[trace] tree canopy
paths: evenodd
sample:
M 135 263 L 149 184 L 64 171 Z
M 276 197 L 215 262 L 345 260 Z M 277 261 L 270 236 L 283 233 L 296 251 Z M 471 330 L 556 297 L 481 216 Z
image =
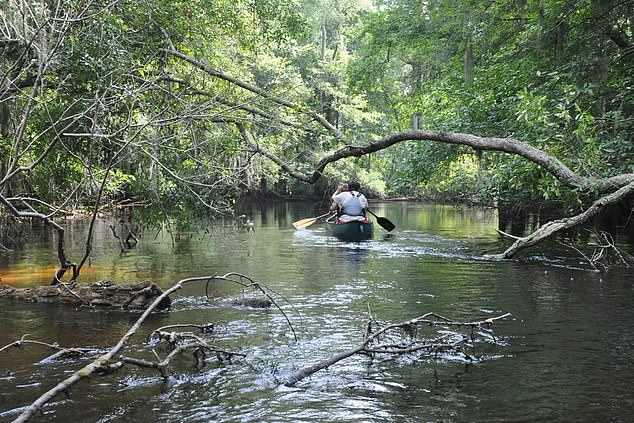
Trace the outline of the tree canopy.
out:
M 325 191 L 342 178 L 357 177 L 371 195 L 435 195 L 468 196 L 486 204 L 557 200 L 576 213 L 586 210 L 587 202 L 631 184 L 634 172 L 634 2 L 613 0 L 570 2 L 555 0 L 517 0 L 506 2 L 383 0 L 274 0 L 114 1 L 105 4 L 91 0 L 50 1 L 1 0 L 0 11 L 0 202 L 15 216 L 49 219 L 60 213 L 110 200 L 133 199 L 160 218 L 169 216 L 185 223 L 198 214 L 227 212 L 239 196 L 252 191 L 307 193 Z M 513 154 L 492 154 L 490 149 Z

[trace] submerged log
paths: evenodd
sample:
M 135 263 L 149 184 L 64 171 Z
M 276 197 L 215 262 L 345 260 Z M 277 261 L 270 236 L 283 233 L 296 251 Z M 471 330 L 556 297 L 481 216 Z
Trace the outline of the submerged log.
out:
M 0 290 L 0 298 L 29 302 L 54 303 L 61 303 L 109 308 L 129 309 L 133 310 L 146 308 L 164 292 L 155 283 L 148 281 L 131 285 L 121 286 L 110 280 L 103 280 L 89 284 L 81 284 L 71 287 L 65 285 L 41 286 L 26 288 L 17 288 L 5 285 Z M 168 309 L 172 301 L 167 297 L 162 300 L 157 309 Z

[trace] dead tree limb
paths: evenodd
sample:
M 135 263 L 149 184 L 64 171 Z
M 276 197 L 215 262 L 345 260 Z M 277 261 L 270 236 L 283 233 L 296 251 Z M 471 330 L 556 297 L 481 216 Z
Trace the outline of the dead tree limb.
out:
M 617 247 L 613 236 L 609 232 L 601 231 L 593 231 L 598 242 L 588 242 L 587 245 L 593 248 L 593 252 L 584 252 L 581 247 L 577 245 L 573 239 L 561 241 L 560 244 L 575 251 L 589 263 L 593 268 L 595 272 L 607 272 L 609 268 L 610 263 L 613 262 L 612 257 L 616 257 L 616 262 L 626 268 L 630 268 L 634 263 L 634 257 L 626 252 L 621 250 Z
M 53 344 L 40 341 L 26 339 L 29 334 L 25 334 L 18 340 L 4 346 L 0 348 L 0 354 L 14 348 L 22 349 L 25 345 L 32 345 L 43 346 L 57 352 L 39 361 L 39 363 L 42 363 L 64 357 L 82 355 L 96 352 L 99 350 L 92 348 L 62 347 L 55 343 Z
M 111 359 L 118 355 L 127 342 L 139 329 L 145 320 L 156 307 L 172 293 L 182 288 L 184 284 L 197 280 L 201 280 L 201 278 L 192 278 L 179 281 L 172 287 L 161 294 L 143 313 L 135 323 L 118 342 L 114 347 L 83 368 L 75 372 L 69 377 L 52 388 L 42 395 L 22 412 L 14 422 L 18 423 L 27 421 L 49 401 L 81 380 L 93 374 L 108 368 Z
M 201 368 L 205 358 L 205 351 L 214 353 L 221 361 L 229 358 L 233 356 L 240 356 L 244 357 L 246 355 L 240 353 L 228 351 L 211 345 L 204 341 L 200 341 L 179 346 L 172 350 L 165 358 L 160 361 L 150 361 L 121 355 L 120 359 L 123 363 L 136 365 L 141 367 L 157 369 L 165 380 L 169 375 L 167 368 L 175 358 L 187 351 L 192 350 L 197 361 L 197 367 Z
M 375 332 L 371 329 L 375 319 L 370 315 L 365 332 L 363 342 L 355 347 L 335 355 L 303 369 L 295 373 L 284 384 L 291 387 L 305 378 L 342 360 L 357 354 L 371 354 L 401 355 L 421 351 L 426 351 L 431 354 L 444 350 L 454 350 L 470 339 L 462 334 L 452 341 L 447 334 L 430 340 L 424 339 L 420 340 L 415 338 L 416 329 L 420 326 L 459 326 L 473 329 L 490 327 L 494 322 L 509 317 L 510 313 L 478 321 L 466 322 L 455 321 L 433 313 L 428 313 L 414 319 L 382 327 Z M 382 342 L 380 338 L 387 337 L 397 330 L 405 332 L 411 339 L 404 339 L 403 336 L 398 336 L 395 341 Z
M 609 251 L 612 251 L 617 257 L 621 264 L 628 268 L 634 263 L 634 256 L 626 252 L 622 251 L 615 245 L 615 241 L 613 237 L 609 232 L 601 231 L 596 235 L 600 243 L 590 243 L 588 244 L 595 247 L 599 250 L 593 253 L 592 259 L 596 261 L 601 259 L 608 255 Z
M 634 179 L 629 184 L 622 187 L 616 191 L 597 200 L 587 209 L 583 212 L 570 218 L 566 218 L 549 222 L 543 225 L 538 229 L 529 235 L 518 239 L 502 254 L 492 256 L 506 259 L 514 257 L 519 251 L 534 245 L 562 231 L 575 227 L 588 221 L 599 214 L 608 206 L 620 202 L 634 194 Z
M 154 368 L 158 370 L 165 380 L 169 375 L 167 369 L 173 360 L 185 352 L 192 351 L 197 362 L 196 367 L 201 369 L 204 365 L 204 361 L 207 353 L 214 353 L 219 361 L 229 360 L 235 356 L 245 357 L 247 355 L 240 353 L 226 350 L 212 345 L 200 337 L 189 333 L 180 333 L 172 332 L 168 333 L 158 333 L 159 338 L 167 341 L 172 349 L 162 360 L 154 349 L 153 351 L 158 360 L 151 361 L 124 356 L 120 357 L 121 361 L 127 364 L 133 364 L 141 367 Z
M 218 354 L 220 358 L 229 358 L 234 355 L 242 355 L 215 347 L 198 337 L 190 336 L 195 342 L 179 346 L 169 354 L 166 358 L 155 361 L 149 361 L 119 356 L 122 350 L 129 340 L 140 328 L 149 315 L 169 298 L 171 294 L 181 289 L 184 285 L 196 282 L 209 282 L 215 280 L 228 280 L 244 286 L 253 286 L 265 292 L 265 287 L 253 282 L 251 278 L 235 273 L 229 273 L 222 276 L 210 276 L 186 278 L 179 281 L 156 298 L 145 310 L 137 320 L 119 340 L 116 345 L 87 365 L 76 371 L 70 376 L 43 394 L 31 404 L 15 419 L 13 423 L 26 422 L 48 402 L 80 381 L 94 374 L 113 371 L 122 367 L 125 362 L 159 369 L 163 375 L 165 368 L 173 359 L 177 355 L 188 350 L 212 351 Z M 197 356 L 197 360 L 201 362 L 203 356 Z M 239 278 L 245 278 L 244 282 Z

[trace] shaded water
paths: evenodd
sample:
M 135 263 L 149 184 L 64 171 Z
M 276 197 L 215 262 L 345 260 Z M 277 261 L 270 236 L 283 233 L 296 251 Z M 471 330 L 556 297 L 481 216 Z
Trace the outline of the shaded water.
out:
M 279 203 L 244 209 L 255 223 L 255 233 L 217 225 L 208 233 L 185 235 L 175 243 L 167 233 L 145 233 L 140 246 L 122 255 L 105 222 L 99 225 L 91 266 L 84 281 L 108 277 L 127 284 L 150 278 L 166 288 L 182 277 L 240 272 L 276 291 L 293 305 L 279 299 L 299 335 L 296 344 L 280 312 L 231 306 L 227 300 L 240 294 L 236 287 L 223 282 L 212 286 L 212 302 L 207 302 L 202 285 L 191 285 L 175 294 L 172 312 L 153 315 L 126 351 L 126 355 L 151 359 L 143 337 L 153 329 L 167 324 L 222 322 L 214 338 L 215 344 L 248 355 L 222 366 L 212 359 L 202 371 L 194 370 L 189 359 L 180 360 L 167 384 L 152 371 L 129 368 L 107 377 L 95 377 L 72 388 L 69 397 L 60 396 L 34 421 L 231 421 L 435 422 L 630 421 L 634 410 L 631 383 L 634 378 L 634 316 L 629 309 L 634 300 L 634 271 L 625 269 L 598 274 L 577 259 L 563 258 L 562 251 L 536 249 L 537 256 L 519 261 L 488 261 L 482 254 L 501 252 L 508 243 L 497 234 L 497 215 L 489 211 L 404 203 L 388 203 L 375 206 L 375 212 L 392 220 L 398 227 L 390 237 L 378 227 L 373 240 L 361 243 L 342 243 L 329 237 L 320 223 L 296 232 L 291 222 L 320 214 L 304 205 Z M 359 344 L 369 308 L 381 322 L 398 322 L 432 311 L 457 319 L 473 319 L 511 313 L 513 317 L 493 326 L 499 345 L 478 346 L 481 359 L 471 364 L 459 355 L 414 359 L 405 357 L 393 360 L 352 357 L 312 376 L 294 388 L 282 387 L 282 382 L 298 369 Z M 68 346 L 112 347 L 138 316 L 119 312 L 99 313 L 75 308 L 5 302 L 0 309 L 0 347 L 30 333 L 30 339 Z M 29 346 L 0 354 L 0 421 L 11 421 L 23 407 L 87 361 L 66 360 L 33 365 L 50 353 L 41 347 Z M 50 237 L 40 231 L 25 250 L 0 256 L 0 278 L 22 286 L 49 282 L 50 271 L 34 277 L 24 275 L 55 264 Z M 68 231 L 75 236 L 69 256 L 79 257 L 85 228 L 77 223 Z

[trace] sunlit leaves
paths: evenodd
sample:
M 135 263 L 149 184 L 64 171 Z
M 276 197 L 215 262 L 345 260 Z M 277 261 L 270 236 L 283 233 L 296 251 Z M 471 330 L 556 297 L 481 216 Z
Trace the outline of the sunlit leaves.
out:
M 632 5 L 617 1 L 572 3 L 559 0 L 481 3 L 461 0 L 449 2 L 393 0 L 377 2 L 378 8 L 366 17 L 355 44 L 358 50 L 349 72 L 353 88 L 368 94 L 371 105 L 384 113 L 388 127 L 395 130 L 408 129 L 415 120 L 419 128 L 473 133 L 479 135 L 517 138 L 543 149 L 583 174 L 607 176 L 631 171 L 633 129 L 632 55 L 623 55 L 622 48 L 634 42 L 627 26 L 631 27 Z M 508 156 L 486 154 L 486 175 L 502 198 L 561 198 L 565 195 L 550 174 L 540 171 L 533 165 Z M 445 154 L 435 147 L 417 146 L 397 148 L 397 174 L 392 177 L 392 189 L 400 191 L 419 188 L 421 182 L 430 189 L 443 189 L 441 183 L 430 182 L 464 159 L 461 153 Z M 473 88 L 465 88 L 462 77 L 467 39 L 471 40 L 474 54 Z

